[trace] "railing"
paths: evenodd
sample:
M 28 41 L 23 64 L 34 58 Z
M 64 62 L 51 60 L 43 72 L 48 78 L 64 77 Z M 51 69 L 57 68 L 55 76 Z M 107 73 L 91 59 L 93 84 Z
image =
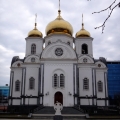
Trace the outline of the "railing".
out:
M 43 108 L 43 105 L 39 105 L 38 107 L 33 110 L 33 113 L 38 111 Z
M 73 107 L 80 111 L 84 113 L 84 110 L 80 108 L 80 105 L 76 105 Z

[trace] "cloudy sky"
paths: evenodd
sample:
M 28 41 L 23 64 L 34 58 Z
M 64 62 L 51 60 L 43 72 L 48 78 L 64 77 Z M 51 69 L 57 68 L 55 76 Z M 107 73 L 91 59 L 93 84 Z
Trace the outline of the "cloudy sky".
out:
M 0 0 L 0 85 L 1 85 L 9 84 L 10 70 L 10 66 L 11 62 L 13 56 L 18 56 L 22 59 L 25 55 L 25 43 L 26 45 L 25 38 L 26 38 L 29 31 L 33 29 L 35 20 L 35 15 L 37 12 L 37 22 L 38 26 L 37 27 L 43 34 L 45 37 L 45 29 L 48 23 L 53 20 L 57 17 L 58 5 L 58 0 Z M 80 29 L 81 29 L 82 13 L 84 14 L 84 19 L 85 29 L 89 31 L 91 35 L 94 39 L 93 42 L 94 58 L 104 57 L 108 60 L 120 60 L 120 8 L 117 7 L 113 12 L 110 18 L 107 22 L 105 27 L 104 34 L 101 34 L 102 31 L 101 28 L 96 30 L 94 28 L 102 24 L 108 15 L 109 11 L 111 10 L 107 10 L 107 11 L 100 14 L 92 14 L 92 12 L 98 11 L 107 7 L 115 0 L 93 0 L 89 1 L 85 0 L 61 0 L 61 9 L 62 13 L 61 14 L 63 18 L 71 23 L 73 27 L 74 31 L 74 37 L 76 32 Z M 120 0 L 117 0 L 118 3 Z

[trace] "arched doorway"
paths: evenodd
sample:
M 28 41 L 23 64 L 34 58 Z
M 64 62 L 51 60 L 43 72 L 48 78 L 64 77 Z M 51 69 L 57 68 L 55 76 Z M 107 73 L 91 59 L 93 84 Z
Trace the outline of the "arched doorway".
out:
M 56 92 L 54 96 L 54 103 L 58 102 L 57 101 L 61 103 L 62 105 L 63 103 L 63 94 L 60 92 Z

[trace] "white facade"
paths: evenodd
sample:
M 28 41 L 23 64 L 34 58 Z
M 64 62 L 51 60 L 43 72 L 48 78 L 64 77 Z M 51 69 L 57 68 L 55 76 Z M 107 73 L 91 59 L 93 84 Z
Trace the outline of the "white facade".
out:
M 89 36 L 79 36 L 75 38 L 70 34 L 64 33 L 66 32 L 70 33 L 69 25 L 67 31 L 49 34 L 44 38 L 37 36 L 29 36 L 25 38 L 26 42 L 26 47 L 25 58 L 21 59 L 17 56 L 13 57 L 11 64 L 10 86 L 10 90 L 9 105 L 35 105 L 54 106 L 55 101 L 61 102 L 64 106 L 68 107 L 76 105 L 85 106 L 89 105 L 90 106 L 108 106 L 107 73 L 106 60 L 101 57 L 98 59 L 93 59 L 93 47 L 92 45 L 93 39 L 83 28 L 81 33 L 87 34 Z M 56 21 L 58 22 L 59 18 L 63 24 L 64 20 L 60 18 L 60 13 Z M 34 33 L 36 30 L 38 34 L 36 27 L 36 23 L 35 28 L 32 32 Z M 73 49 L 73 43 L 75 47 Z M 64 30 L 60 28 L 59 30 Z M 28 34 L 31 35 L 31 32 Z M 69 24 L 65 22 L 65 24 Z M 77 33 L 80 34 L 80 32 Z M 45 46 L 45 48 L 42 47 Z M 53 30 L 54 31 L 57 29 Z

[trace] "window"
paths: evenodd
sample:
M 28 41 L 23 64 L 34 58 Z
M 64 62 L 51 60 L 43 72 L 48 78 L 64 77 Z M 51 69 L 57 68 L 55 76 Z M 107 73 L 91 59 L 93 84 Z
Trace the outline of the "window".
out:
M 54 74 L 53 79 L 53 87 L 58 87 L 58 75 L 56 74 Z
M 82 54 L 88 54 L 88 48 L 87 44 L 83 44 L 82 47 Z
M 62 74 L 60 74 L 60 87 L 64 87 L 64 75 Z
M 83 60 L 84 63 L 87 63 L 87 59 L 85 57 Z
M 100 81 L 98 81 L 98 92 L 102 92 L 103 90 L 103 83 Z
M 32 76 L 29 80 L 29 89 L 31 89 L 31 90 L 35 88 L 35 80 Z
M 35 58 L 31 58 L 31 62 L 35 62 Z
M 35 54 L 36 52 L 36 46 L 37 45 L 33 44 L 31 46 L 31 54 Z
M 15 83 L 15 91 L 20 91 L 20 81 L 18 79 Z
M 60 74 L 60 76 L 55 73 L 53 76 L 53 87 L 62 87 L 60 88 L 65 87 L 65 76 L 62 74 Z
M 88 90 L 89 88 L 89 79 L 85 78 L 83 80 L 83 88 L 84 90 Z

